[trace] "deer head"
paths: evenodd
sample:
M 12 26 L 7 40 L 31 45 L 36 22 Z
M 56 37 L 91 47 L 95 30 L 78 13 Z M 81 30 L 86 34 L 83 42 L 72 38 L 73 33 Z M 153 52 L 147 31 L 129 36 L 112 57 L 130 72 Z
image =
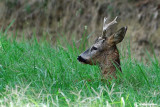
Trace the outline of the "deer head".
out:
M 88 49 L 84 52 L 79 55 L 77 59 L 79 60 L 77 61 L 84 63 L 84 64 L 88 64 L 92 65 L 99 64 L 104 67 L 113 65 L 113 61 L 115 63 L 119 63 L 119 54 L 116 45 L 122 41 L 123 40 L 127 30 L 127 27 L 123 27 L 116 32 L 112 33 L 109 33 L 109 29 L 110 31 L 113 26 L 114 28 L 113 24 L 114 26 L 117 22 L 117 16 L 114 20 L 109 23 L 107 23 L 107 18 L 104 18 L 104 20 L 102 36 L 101 36 L 96 39 L 94 44 Z

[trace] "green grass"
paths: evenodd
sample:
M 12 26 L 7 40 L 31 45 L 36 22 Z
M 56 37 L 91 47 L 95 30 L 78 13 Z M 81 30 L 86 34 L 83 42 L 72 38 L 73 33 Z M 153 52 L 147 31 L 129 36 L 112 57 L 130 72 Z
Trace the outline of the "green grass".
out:
M 46 41 L 37 42 L 36 38 L 28 41 L 29 40 L 21 40 L 21 42 L 17 42 L 15 39 L 11 38 L 6 39 L 1 31 L 0 36 L 0 100 L 0 106 L 61 106 L 89 106 L 93 107 L 104 106 L 115 106 L 122 107 L 126 106 L 128 107 L 137 105 L 148 104 L 157 104 L 157 107 L 160 103 L 160 68 L 158 60 L 155 57 L 154 59 L 149 56 L 150 60 L 148 64 L 144 64 L 135 60 L 134 58 L 131 58 L 131 54 L 127 55 L 129 57 L 121 56 L 121 61 L 122 69 L 123 73 L 117 73 L 118 79 L 114 80 L 110 80 L 110 82 L 101 81 L 100 69 L 96 66 L 83 65 L 77 61 L 77 56 L 82 52 L 75 47 L 75 43 L 73 41 L 73 46 L 69 45 L 65 48 L 59 44 L 53 46 Z

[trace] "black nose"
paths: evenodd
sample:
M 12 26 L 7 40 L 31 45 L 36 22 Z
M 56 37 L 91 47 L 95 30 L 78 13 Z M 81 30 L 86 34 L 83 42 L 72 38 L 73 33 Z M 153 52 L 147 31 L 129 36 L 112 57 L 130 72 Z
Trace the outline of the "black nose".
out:
M 82 61 L 84 59 L 80 56 L 78 56 L 77 60 L 80 61 Z
M 77 60 L 81 62 L 82 62 L 86 63 L 86 59 L 85 59 L 80 56 L 78 56 Z

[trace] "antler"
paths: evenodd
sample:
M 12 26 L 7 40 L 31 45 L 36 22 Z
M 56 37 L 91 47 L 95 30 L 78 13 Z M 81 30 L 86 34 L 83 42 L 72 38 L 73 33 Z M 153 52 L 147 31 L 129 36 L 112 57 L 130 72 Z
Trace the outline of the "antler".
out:
M 104 18 L 103 29 L 102 37 L 105 37 L 108 29 L 112 27 L 111 26 L 117 23 L 116 19 L 117 21 L 117 15 L 116 18 L 111 22 L 107 24 L 106 21 L 107 23 L 107 18 L 106 17 Z

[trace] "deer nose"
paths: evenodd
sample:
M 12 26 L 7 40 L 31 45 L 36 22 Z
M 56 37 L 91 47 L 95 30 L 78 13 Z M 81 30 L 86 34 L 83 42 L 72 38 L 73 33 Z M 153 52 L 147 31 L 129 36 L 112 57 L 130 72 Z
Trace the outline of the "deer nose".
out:
M 77 60 L 81 62 L 84 62 L 85 64 L 86 60 L 87 59 L 85 59 L 80 56 L 78 56 Z

